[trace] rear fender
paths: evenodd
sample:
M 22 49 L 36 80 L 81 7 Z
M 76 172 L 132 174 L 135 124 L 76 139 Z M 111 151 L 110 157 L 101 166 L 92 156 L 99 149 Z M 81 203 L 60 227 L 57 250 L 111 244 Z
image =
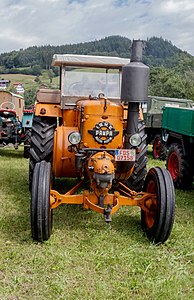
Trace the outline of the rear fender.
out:
M 52 117 L 62 117 L 62 111 L 60 105 L 56 104 L 41 103 L 37 103 L 36 106 L 35 111 L 35 115 L 37 116 L 41 116 L 41 117 L 45 116 Z

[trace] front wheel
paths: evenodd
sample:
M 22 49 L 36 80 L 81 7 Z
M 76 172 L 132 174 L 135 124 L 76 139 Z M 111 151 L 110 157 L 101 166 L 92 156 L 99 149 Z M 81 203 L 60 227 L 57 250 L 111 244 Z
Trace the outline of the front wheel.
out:
M 36 164 L 34 170 L 32 182 L 31 203 L 31 230 L 33 239 L 42 242 L 49 239 L 52 229 L 52 211 L 50 208 L 50 193 L 51 171 L 51 163 L 44 161 L 40 161 L 42 162 Z
M 146 206 L 148 210 L 147 211 L 141 210 L 141 222 L 142 228 L 145 232 L 148 238 L 156 244 L 165 242 L 170 235 L 173 225 L 174 221 L 175 203 L 175 195 L 173 182 L 170 173 L 166 170 L 158 167 L 150 169 L 146 177 L 143 190 L 145 192 L 150 193 L 155 195 L 155 199 L 151 201 L 147 201 Z

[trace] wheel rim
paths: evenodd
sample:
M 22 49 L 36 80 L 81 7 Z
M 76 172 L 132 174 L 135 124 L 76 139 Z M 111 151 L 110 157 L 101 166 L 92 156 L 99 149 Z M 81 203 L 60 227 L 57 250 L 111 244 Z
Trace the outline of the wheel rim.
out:
M 168 169 L 171 175 L 173 180 L 177 180 L 176 179 L 179 175 L 179 163 L 178 158 L 176 154 L 177 153 L 172 152 L 174 153 L 171 153 L 171 154 L 168 161 Z
M 154 142 L 153 149 L 154 156 L 155 158 L 159 158 L 161 153 L 161 140 L 158 138 L 156 138 Z
M 148 200 L 146 203 L 146 205 L 149 210 L 149 212 L 145 212 L 145 221 L 148 228 L 150 228 L 154 225 L 155 217 L 156 213 L 157 203 L 156 199 L 152 200 Z M 152 180 L 148 183 L 146 191 L 149 193 L 155 194 L 156 192 L 156 184 L 154 180 Z

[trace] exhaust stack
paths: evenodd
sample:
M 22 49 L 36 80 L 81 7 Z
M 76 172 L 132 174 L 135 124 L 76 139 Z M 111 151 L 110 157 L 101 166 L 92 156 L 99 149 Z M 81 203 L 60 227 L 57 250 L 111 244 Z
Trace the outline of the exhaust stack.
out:
M 145 43 L 140 40 L 134 40 L 132 46 L 131 59 L 130 63 L 122 68 L 122 76 L 121 95 L 121 99 L 126 102 L 128 102 L 128 109 L 127 124 L 125 140 L 125 148 L 130 148 L 131 147 L 128 141 L 130 136 L 138 132 L 138 122 L 139 108 L 139 104 L 147 102 L 148 92 L 149 68 L 149 67 L 142 63 L 142 54 L 144 47 Z
M 147 102 L 148 92 L 149 69 L 149 67 L 142 63 L 142 54 L 144 47 L 144 42 L 140 40 L 134 40 L 132 45 L 131 58 L 130 63 L 123 67 L 122 70 L 122 76 L 121 95 L 121 99 L 126 102 L 139 102 L 137 103 Z
M 131 58 L 130 63 L 122 67 L 122 73 L 121 96 L 121 100 L 128 103 L 127 125 L 126 129 L 124 146 L 126 149 L 133 148 L 129 141 L 131 136 L 138 132 L 139 104 L 147 102 L 148 92 L 149 67 L 142 63 L 142 54 L 144 47 L 145 43 L 140 40 L 134 40 L 132 45 Z M 127 163 L 122 163 L 118 164 L 118 168 L 119 172 L 126 172 L 130 170 L 133 166 L 135 162 L 129 162 Z

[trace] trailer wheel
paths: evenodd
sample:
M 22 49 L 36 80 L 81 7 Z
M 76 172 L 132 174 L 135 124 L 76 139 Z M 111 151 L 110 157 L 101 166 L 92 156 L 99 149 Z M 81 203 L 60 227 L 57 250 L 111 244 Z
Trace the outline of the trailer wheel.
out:
M 24 139 L 24 150 L 23 157 L 25 158 L 29 158 L 30 154 L 30 150 L 31 138 L 31 128 L 27 129 L 26 128 Z
M 161 243 L 165 242 L 168 238 L 171 232 L 173 225 L 174 221 L 175 203 L 175 198 L 174 187 L 172 179 L 169 172 L 167 170 L 157 167 L 155 168 L 151 168 L 148 173 L 145 180 L 144 189 L 142 189 L 146 192 L 151 193 L 156 195 L 156 199 L 150 203 L 148 200 L 147 204 L 148 212 L 141 209 L 141 225 L 147 236 L 152 242 L 157 243 Z
M 143 121 L 139 121 L 138 126 L 138 131 L 141 137 L 142 141 L 138 148 L 139 148 L 139 153 L 137 154 L 133 172 L 131 176 L 125 182 L 128 187 L 133 190 L 138 191 L 142 191 L 143 186 L 146 174 L 147 174 L 146 163 L 147 165 L 147 146 L 146 139 L 147 135 L 145 133 L 145 126 Z
M 153 141 L 152 154 L 154 159 L 158 159 L 165 160 L 166 158 L 166 149 L 164 145 L 163 146 L 162 138 L 160 134 L 158 134 L 154 137 Z
M 46 162 L 42 161 L 36 164 L 34 170 L 32 183 L 31 200 L 31 230 L 33 239 L 41 242 L 49 239 L 52 229 L 52 211 L 50 208 L 50 193 L 51 171 L 51 163 Z
M 52 162 L 53 151 L 54 137 L 54 133 L 56 126 L 56 118 L 46 117 L 39 117 L 35 116 L 33 119 L 32 131 L 31 136 L 30 159 L 29 166 L 29 189 L 31 190 L 32 181 L 33 173 L 36 163 L 44 160 L 48 162 Z
M 175 187 L 178 188 L 184 189 L 189 188 L 192 184 L 192 173 L 191 164 L 188 157 L 184 155 L 182 146 L 179 144 L 172 144 L 170 148 L 167 156 L 166 167 L 169 171 L 172 177 Z

